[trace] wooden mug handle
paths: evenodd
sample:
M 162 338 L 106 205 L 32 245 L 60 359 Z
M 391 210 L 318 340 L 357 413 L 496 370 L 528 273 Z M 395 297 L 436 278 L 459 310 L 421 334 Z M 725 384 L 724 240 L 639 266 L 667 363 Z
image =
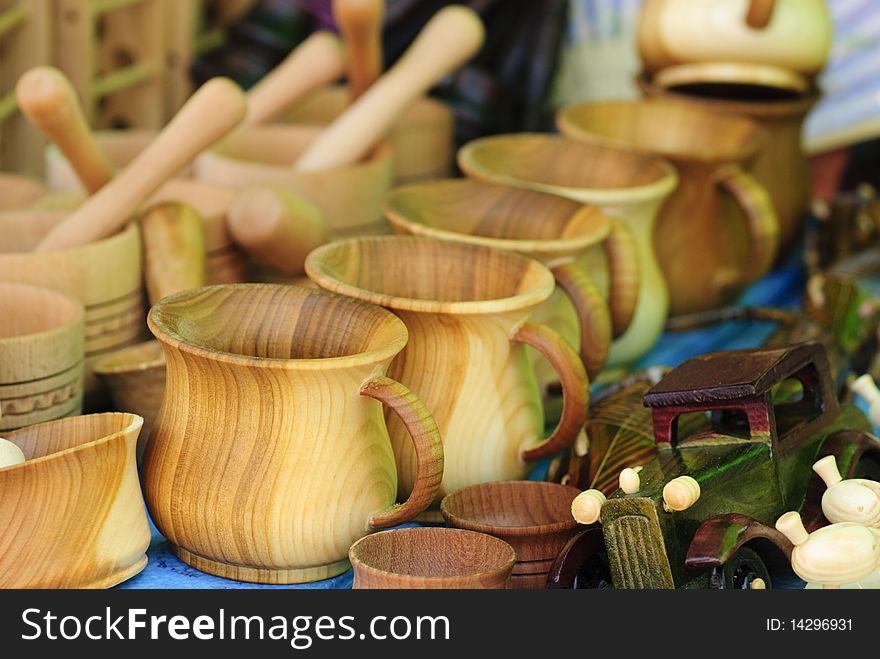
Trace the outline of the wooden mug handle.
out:
M 318 31 L 309 36 L 280 63 L 248 92 L 248 112 L 243 124 L 254 125 L 265 123 L 273 119 L 313 91 L 340 78 L 344 70 L 344 62 L 340 40 L 336 35 L 326 31 Z
M 562 415 L 558 425 L 550 437 L 542 443 L 532 448 L 524 450 L 521 455 L 522 459 L 529 462 L 543 459 L 571 445 L 578 435 L 586 422 L 589 399 L 589 380 L 580 357 L 560 335 L 545 325 L 536 325 L 527 322 L 514 334 L 513 339 L 531 346 L 545 356 L 558 373 L 562 387 L 563 403 Z
M 49 251 L 82 245 L 111 236 L 124 226 L 142 203 L 164 183 L 206 148 L 224 136 L 242 121 L 246 112 L 246 99 L 239 86 L 227 78 L 214 78 L 203 85 L 186 103 L 171 121 L 145 150 L 140 153 L 131 164 L 49 232 L 37 246 L 35 251 Z
M 413 489 L 408 499 L 403 504 L 396 504 L 387 511 L 373 516 L 369 521 L 370 527 L 377 529 L 388 528 L 410 521 L 427 508 L 438 496 L 443 474 L 444 462 L 443 447 L 439 429 L 430 413 L 414 393 L 402 384 L 390 378 L 383 376 L 367 381 L 360 389 L 360 394 L 377 400 L 388 407 L 398 415 L 412 437 L 417 457 L 417 473 Z
M 61 71 L 53 67 L 41 66 L 30 70 L 20 77 L 16 86 L 16 95 L 19 107 L 27 119 L 55 144 L 68 161 L 89 195 L 95 193 L 114 177 L 114 168 L 95 141 L 71 83 Z
M 575 308 L 580 324 L 580 333 L 581 337 L 580 354 L 589 379 L 595 378 L 606 362 L 611 344 L 612 324 L 608 306 L 590 278 L 584 270 L 574 263 L 569 262 L 551 268 L 558 285 L 570 299 Z
M 775 7 L 775 0 L 750 0 L 748 11 L 746 17 L 746 24 L 753 29 L 764 29 L 769 23 L 772 17 Z
M 349 89 L 352 101 L 356 99 L 371 86 L 381 74 L 383 66 L 382 33 L 385 11 L 384 0 L 333 0 L 332 9 L 335 20 L 345 42 L 345 55 Z
M 610 310 L 613 336 L 618 337 L 625 333 L 633 319 L 637 307 L 640 285 L 640 261 L 637 242 L 633 233 L 624 220 L 610 217 L 611 229 L 603 245 L 608 265 L 609 281 L 609 290 L 608 305 Z
M 720 170 L 716 175 L 716 182 L 724 189 L 731 194 L 744 211 L 748 222 L 749 242 L 747 259 L 738 273 L 732 276 L 722 276 L 717 283 L 718 287 L 742 286 L 758 279 L 769 271 L 776 257 L 779 245 L 779 225 L 772 201 L 766 189 L 750 174 L 744 171 L 738 165 L 730 165 Z

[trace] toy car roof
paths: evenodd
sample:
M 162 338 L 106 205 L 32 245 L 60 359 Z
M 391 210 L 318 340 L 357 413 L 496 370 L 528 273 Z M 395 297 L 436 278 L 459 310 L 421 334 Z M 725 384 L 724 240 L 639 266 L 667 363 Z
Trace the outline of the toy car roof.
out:
M 824 347 L 815 341 L 781 348 L 714 352 L 690 359 L 675 368 L 645 394 L 643 404 L 649 407 L 660 407 L 690 405 L 704 405 L 719 401 L 728 401 L 744 398 L 753 398 L 764 394 L 774 385 L 811 363 L 816 363 L 822 374 L 828 371 L 828 360 Z

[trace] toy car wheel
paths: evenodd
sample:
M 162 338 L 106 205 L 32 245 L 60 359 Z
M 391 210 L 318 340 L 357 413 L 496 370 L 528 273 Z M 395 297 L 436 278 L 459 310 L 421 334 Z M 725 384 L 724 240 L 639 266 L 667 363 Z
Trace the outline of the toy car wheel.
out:
M 762 579 L 768 589 L 771 583 L 769 573 L 763 561 L 757 553 L 747 547 L 740 547 L 722 567 L 714 568 L 709 578 L 709 587 L 717 589 L 732 589 L 749 590 L 757 579 Z

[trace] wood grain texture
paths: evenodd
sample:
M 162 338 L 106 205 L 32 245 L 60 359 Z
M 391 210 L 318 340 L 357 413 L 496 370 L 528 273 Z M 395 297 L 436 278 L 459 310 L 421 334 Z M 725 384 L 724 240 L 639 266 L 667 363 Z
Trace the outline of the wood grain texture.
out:
M 144 273 L 148 299 L 151 306 L 163 298 L 179 291 L 203 287 L 206 282 L 206 254 L 203 221 L 195 211 L 187 205 L 171 202 L 153 206 L 140 218 L 140 225 L 144 249 Z
M 354 164 L 316 172 L 299 171 L 290 166 L 290 156 L 303 152 L 321 133 L 320 127 L 275 125 L 241 128 L 213 149 L 205 152 L 196 161 L 196 178 L 201 181 L 232 190 L 258 185 L 278 185 L 314 203 L 323 214 L 332 232 L 338 233 L 361 231 L 382 221 L 381 203 L 392 184 L 392 154 L 385 145 L 375 149 L 368 159 Z
M 0 173 L 0 211 L 13 210 L 28 207 L 47 193 L 45 186 L 38 180 L 12 174 Z
M 0 488 L 4 493 L 0 515 L 0 588 L 109 588 L 133 576 L 145 567 L 150 534 L 137 474 L 135 450 L 142 419 L 132 414 L 99 414 L 58 420 L 9 433 L 6 438 L 19 446 L 27 458 L 26 463 L 0 470 Z
M 495 136 L 476 140 L 463 146 L 458 152 L 458 164 L 467 176 L 479 180 L 510 185 L 557 195 L 585 204 L 592 204 L 609 216 L 617 218 L 628 227 L 631 238 L 622 239 L 621 224 L 615 226 L 609 245 L 608 261 L 615 269 L 621 261 L 620 250 L 624 242 L 634 241 L 638 257 L 639 285 L 634 312 L 627 304 L 632 294 L 613 290 L 614 297 L 609 299 L 615 327 L 620 327 L 630 317 L 628 328 L 612 345 L 608 363 L 613 366 L 626 365 L 636 360 L 649 349 L 660 335 L 668 313 L 668 290 L 657 260 L 654 243 L 654 224 L 661 207 L 679 182 L 675 169 L 663 159 L 618 148 L 580 142 L 559 136 L 533 133 Z M 589 253 L 581 262 L 595 281 L 601 282 L 609 266 Z M 625 277 L 618 276 L 617 280 L 624 286 Z
M 386 531 L 365 537 L 354 544 L 348 553 L 354 570 L 354 589 L 508 589 L 515 560 L 515 550 L 507 543 L 488 535 L 463 530 L 438 527 L 423 527 Z
M 201 570 L 229 578 L 267 583 L 293 583 L 328 578 L 348 569 L 347 552 L 352 543 L 370 531 L 370 520 L 401 522 L 435 497 L 441 442 L 424 406 L 382 377 L 392 359 L 405 346 L 408 334 L 402 322 L 386 310 L 314 289 L 293 286 L 233 285 L 187 291 L 163 300 L 151 310 L 148 323 L 164 347 L 166 359 L 166 394 L 144 456 L 144 487 L 152 518 L 183 560 Z M 388 400 L 415 431 L 424 482 L 417 483 L 415 500 L 395 510 L 397 474 L 381 406 L 371 395 Z
M 515 336 L 537 306 L 548 298 L 554 287 L 552 274 L 537 261 L 510 253 L 485 247 L 413 237 L 366 237 L 330 243 L 312 252 L 306 261 L 307 276 L 323 288 L 392 309 L 406 324 L 410 338 L 406 347 L 392 364 L 388 374 L 406 385 L 422 399 L 437 421 L 444 443 L 445 467 L 441 494 L 446 494 L 475 483 L 523 478 L 530 470 L 523 457 L 542 442 L 544 422 L 539 393 L 525 347 Z M 388 417 L 388 427 L 397 460 L 401 497 L 412 492 L 417 462 L 406 432 L 397 419 Z M 571 348 L 555 334 L 560 345 L 554 355 L 586 390 L 586 379 L 581 362 Z M 583 392 L 571 400 L 570 418 L 583 418 Z M 567 425 L 553 443 L 566 444 L 574 440 L 578 430 Z
M 5 431 L 80 413 L 82 408 L 85 331 L 83 306 L 76 300 L 50 289 L 22 284 L 0 282 L 0 413 L 0 430 Z
M 365 92 L 381 74 L 383 67 L 382 34 L 385 12 L 385 0 L 332 0 L 332 11 L 337 26 L 344 40 L 346 51 L 346 64 L 348 84 L 352 100 L 355 100 Z
M 721 115 L 686 103 L 656 100 L 652 101 L 611 101 L 582 103 L 565 108 L 557 115 L 557 124 L 566 135 L 587 142 L 632 149 L 669 159 L 678 169 L 680 184 L 662 207 L 654 236 L 658 258 L 669 288 L 671 314 L 676 315 L 713 308 L 730 302 L 747 284 L 765 274 L 775 258 L 778 245 L 778 222 L 766 191 L 748 173 L 748 168 L 766 139 L 766 132 L 749 119 Z M 732 199 L 725 199 L 724 191 L 730 192 Z

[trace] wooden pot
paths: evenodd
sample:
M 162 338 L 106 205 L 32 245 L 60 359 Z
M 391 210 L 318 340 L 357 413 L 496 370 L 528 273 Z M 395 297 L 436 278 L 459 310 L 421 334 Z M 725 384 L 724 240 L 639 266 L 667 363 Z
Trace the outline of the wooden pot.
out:
M 84 344 L 84 309 L 77 300 L 49 289 L 0 281 L 0 410 L 0 430 L 5 431 L 81 413 L 83 393 Z
M 606 214 L 623 220 L 634 237 L 639 261 L 639 285 L 636 309 L 628 330 L 612 344 L 608 364 L 614 366 L 630 364 L 647 352 L 661 334 L 668 312 L 668 293 L 665 280 L 656 260 L 653 227 L 659 210 L 678 182 L 675 169 L 663 159 L 616 148 L 584 143 L 559 136 L 535 133 L 495 136 L 476 140 L 462 147 L 458 154 L 459 167 L 469 176 L 478 180 L 506 184 L 553 194 L 598 207 Z M 582 263 L 601 288 L 608 267 L 600 250 L 589 250 Z
M 510 545 L 492 536 L 463 530 L 438 527 L 422 527 L 392 530 L 364 537 L 350 548 L 349 555 L 354 571 L 353 589 L 508 589 L 516 554 Z
M 802 128 L 807 115 L 821 97 L 815 88 L 802 86 L 796 91 L 796 85 L 763 74 L 767 67 L 721 64 L 696 67 L 677 67 L 667 70 L 653 80 L 643 76 L 637 80 L 645 96 L 679 100 L 700 108 L 751 119 L 766 130 L 766 137 L 751 167 L 754 176 L 770 194 L 779 224 L 780 249 L 785 250 L 791 247 L 801 235 L 810 197 L 810 185 L 808 161 L 802 147 Z
M 138 480 L 135 452 L 142 419 L 132 414 L 98 414 L 62 419 L 29 427 L 4 435 L 24 452 L 27 462 L 0 470 L 0 578 L 0 588 L 109 588 L 138 574 L 147 564 L 146 552 L 151 535 Z
M 348 570 L 347 548 L 366 533 L 410 521 L 435 498 L 443 469 L 442 446 L 437 428 L 427 409 L 407 388 L 383 374 L 407 341 L 406 325 L 388 311 L 318 290 L 294 286 L 246 284 L 219 286 L 187 291 L 162 299 L 149 313 L 149 327 L 163 345 L 166 358 L 166 394 L 145 453 L 143 467 L 145 494 L 152 518 L 181 560 L 201 570 L 232 579 L 265 583 L 295 583 L 329 578 Z M 382 402 L 400 416 L 417 454 L 416 480 L 408 501 L 396 506 L 397 472 L 382 412 Z
M 364 162 L 318 171 L 298 171 L 293 165 L 299 155 L 321 132 L 321 127 L 309 126 L 272 125 L 247 127 L 238 130 L 216 147 L 201 154 L 195 164 L 196 179 L 234 190 L 254 185 L 275 184 L 282 186 L 314 203 L 323 214 L 331 231 L 336 235 L 385 232 L 387 225 L 382 218 L 381 203 L 391 186 L 393 176 L 391 152 L 387 146 L 381 146 Z
M 430 97 L 422 97 L 401 118 L 387 136 L 387 143 L 392 152 L 395 184 L 401 184 L 448 177 L 451 173 L 454 152 L 454 115 L 448 106 Z M 326 126 L 343 113 L 351 102 L 350 92 L 346 86 L 333 85 L 314 92 L 285 114 L 285 120 L 298 124 Z
M 445 462 L 441 496 L 475 483 L 523 478 L 531 468 L 529 463 L 548 456 L 573 442 L 585 420 L 588 391 L 585 370 L 576 352 L 553 329 L 528 323 L 529 315 L 554 292 L 553 274 L 537 261 L 493 248 L 414 237 L 391 236 L 350 239 L 322 246 L 311 253 L 306 262 L 307 276 L 323 288 L 391 309 L 405 322 L 411 339 L 388 372 L 413 390 L 433 413 L 443 437 Z M 529 345 L 537 349 L 555 366 L 562 384 L 564 407 L 561 421 L 551 437 L 544 441 L 544 416 L 534 373 L 524 348 Z M 399 473 L 401 496 L 406 496 L 416 483 L 416 458 L 402 425 L 391 417 L 388 425 Z
M 100 408 L 105 402 L 102 390 L 92 371 L 93 363 L 103 355 L 139 341 L 144 333 L 144 297 L 142 289 L 142 259 L 140 234 L 136 224 L 132 224 L 112 237 L 79 247 L 47 252 L 30 251 L 46 234 L 67 215 L 63 212 L 9 211 L 0 213 L 0 279 L 48 287 L 78 299 L 85 308 L 85 359 L 84 407 L 87 411 Z
M 752 121 L 711 112 L 688 104 L 665 101 L 604 101 L 572 105 L 560 111 L 556 121 L 565 135 L 594 144 L 632 149 L 666 158 L 677 167 L 680 181 L 678 187 L 665 202 L 657 220 L 654 236 L 658 259 L 669 288 L 671 314 L 677 315 L 719 307 L 731 302 L 744 287 L 764 275 L 770 268 L 777 254 L 779 231 L 777 219 L 767 192 L 750 173 L 750 166 L 766 138 L 765 132 Z
M 0 211 L 4 211 L 24 208 L 34 203 L 46 194 L 47 190 L 44 185 L 37 180 L 22 176 L 0 173 Z

